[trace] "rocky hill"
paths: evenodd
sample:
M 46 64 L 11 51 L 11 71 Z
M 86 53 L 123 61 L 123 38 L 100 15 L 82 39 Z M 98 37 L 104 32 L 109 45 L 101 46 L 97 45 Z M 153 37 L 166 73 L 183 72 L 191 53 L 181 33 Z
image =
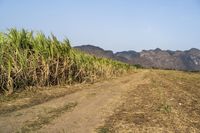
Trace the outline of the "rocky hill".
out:
M 196 71 L 200 71 L 200 50 L 198 49 L 193 48 L 189 50 L 183 51 L 162 50 L 158 48 L 154 50 L 144 50 L 140 52 L 132 51 L 133 50 L 127 51 L 125 51 L 114 53 L 110 50 L 105 50 L 99 47 L 94 46 L 90 45 L 82 45 L 84 46 L 79 46 L 73 47 L 81 51 L 94 55 L 98 57 L 104 57 L 124 62 L 135 65 L 136 64 L 138 64 L 146 68 L 153 68 L 170 69 L 181 70 Z

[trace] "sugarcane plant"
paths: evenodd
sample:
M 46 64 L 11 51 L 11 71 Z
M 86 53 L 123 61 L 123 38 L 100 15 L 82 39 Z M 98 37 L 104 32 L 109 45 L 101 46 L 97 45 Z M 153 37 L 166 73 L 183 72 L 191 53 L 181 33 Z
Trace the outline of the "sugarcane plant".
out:
M 131 66 L 123 63 L 103 58 L 99 58 L 83 53 L 72 48 L 68 39 L 64 39 L 63 41 L 59 41 L 53 34 L 47 37 L 41 32 L 34 33 L 33 31 L 29 31 L 24 29 L 20 30 L 13 28 L 4 33 L 1 31 L 0 36 L 0 93 L 8 95 L 11 94 L 17 90 L 24 89 L 31 86 L 39 86 L 41 87 L 46 86 L 61 85 L 70 84 L 78 82 L 92 82 L 100 78 L 108 78 L 112 76 L 116 76 L 125 73 L 131 69 Z

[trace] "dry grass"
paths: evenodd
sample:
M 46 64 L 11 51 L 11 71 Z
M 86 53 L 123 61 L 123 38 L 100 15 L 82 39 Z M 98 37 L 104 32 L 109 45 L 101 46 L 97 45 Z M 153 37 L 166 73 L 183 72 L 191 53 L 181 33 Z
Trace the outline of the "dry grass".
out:
M 139 85 L 136 89 L 131 92 L 127 98 L 125 103 L 119 108 L 115 112 L 115 114 L 108 118 L 104 126 L 100 127 L 99 132 L 161 132 L 200 132 L 200 123 L 199 125 L 200 117 L 200 80 L 200 73 L 192 73 L 172 71 L 153 70 L 148 76 L 151 80 L 148 84 Z

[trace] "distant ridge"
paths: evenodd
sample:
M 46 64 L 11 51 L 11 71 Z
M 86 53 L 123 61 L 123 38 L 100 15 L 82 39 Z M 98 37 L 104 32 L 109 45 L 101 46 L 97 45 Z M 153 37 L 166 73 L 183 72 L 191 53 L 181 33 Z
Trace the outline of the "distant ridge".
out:
M 114 53 L 110 50 L 105 50 L 99 47 L 91 45 L 81 45 L 83 46 L 78 46 L 74 47 L 74 48 L 79 50 L 93 55 L 99 57 L 103 57 L 112 59 L 124 62 L 130 64 L 138 64 L 146 68 L 151 68 L 170 69 L 180 70 L 195 71 L 200 71 L 200 50 L 195 48 L 189 49 L 191 50 L 182 51 L 160 50 L 162 49 L 158 48 L 154 50 L 144 50 L 140 52 L 133 51 L 133 50 Z

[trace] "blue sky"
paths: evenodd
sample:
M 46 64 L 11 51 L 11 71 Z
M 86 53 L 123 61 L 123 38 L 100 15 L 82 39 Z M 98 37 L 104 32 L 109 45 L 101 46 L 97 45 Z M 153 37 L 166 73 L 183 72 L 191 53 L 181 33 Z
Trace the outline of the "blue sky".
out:
M 6 29 L 14 27 L 19 28 L 24 28 L 36 31 L 42 31 L 49 36 L 51 32 L 58 36 L 59 40 L 65 37 L 69 38 L 73 46 L 77 45 L 90 44 L 102 47 L 102 48 L 116 51 L 131 50 L 141 51 L 143 49 L 153 49 L 158 47 L 162 49 L 180 50 L 184 50 L 192 48 L 200 48 L 200 0 L 0 0 L 0 31 L 6 31 Z

